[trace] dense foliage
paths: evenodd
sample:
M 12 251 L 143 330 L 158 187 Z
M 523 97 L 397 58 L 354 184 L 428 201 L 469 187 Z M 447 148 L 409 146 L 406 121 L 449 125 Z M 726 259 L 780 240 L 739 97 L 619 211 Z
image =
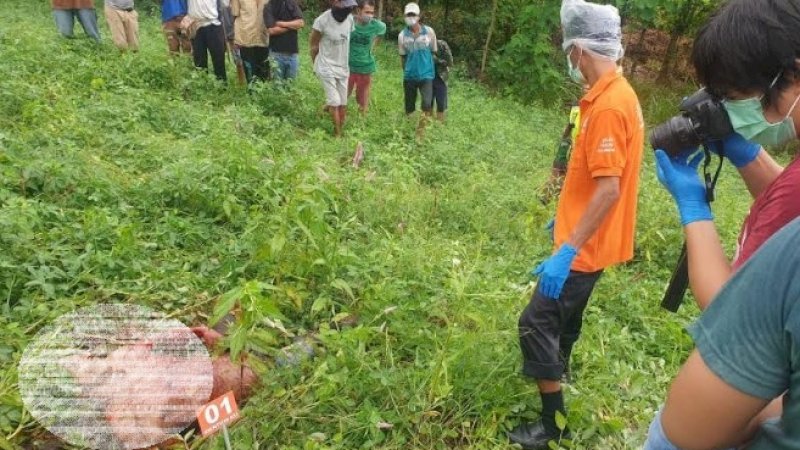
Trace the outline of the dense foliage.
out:
M 148 305 L 193 325 L 237 302 L 244 310 L 240 324 L 231 329 L 228 346 L 273 355 L 297 336 L 313 336 L 318 357 L 299 366 L 276 368 L 266 358 L 261 388 L 231 432 L 237 448 L 509 448 L 503 432 L 521 420 L 538 416 L 537 390 L 520 378 L 516 323 L 531 291 L 527 270 L 551 251 L 545 225 L 553 210 L 536 202 L 536 188 L 545 178 L 566 112 L 530 106 L 491 96 L 482 88 L 457 76 L 452 83 L 452 112 L 447 126 L 435 125 L 421 144 L 414 143 L 414 125 L 403 116 L 398 60 L 391 44 L 379 49 L 381 66 L 373 87 L 374 101 L 368 121 L 352 116 L 345 140 L 330 139 L 329 121 L 321 114 L 322 93 L 303 51 L 303 75 L 290 90 L 264 85 L 250 94 L 192 70 L 188 60 L 168 58 L 156 17 L 142 17 L 142 52 L 121 56 L 107 41 L 98 46 L 85 39 L 65 40 L 57 36 L 45 1 L 3 0 L 0 15 L 0 229 L 0 449 L 35 445 L 42 431 L 20 404 L 15 366 L 32 335 L 48 321 L 77 307 L 109 301 Z M 691 346 L 683 328 L 696 310 L 687 306 L 679 316 L 666 315 L 657 305 L 680 246 L 680 229 L 673 206 L 655 179 L 649 157 L 643 170 L 636 260 L 607 272 L 587 312 L 585 334 L 575 351 L 576 382 L 568 388 L 569 420 L 576 432 L 575 449 L 637 448 L 673 374 Z M 748 204 L 738 178 L 726 170 L 717 212 L 724 240 L 731 244 Z M 506 44 L 520 59 L 495 64 L 555 87 L 564 82 L 556 73 L 542 74 L 523 57 L 528 42 L 519 37 Z M 677 94 L 641 89 L 649 123 L 673 112 Z M 367 158 L 359 171 L 348 163 L 357 142 L 363 142 Z M 538 29 L 533 5 L 518 20 Z M 216 438 L 193 445 L 221 449 Z

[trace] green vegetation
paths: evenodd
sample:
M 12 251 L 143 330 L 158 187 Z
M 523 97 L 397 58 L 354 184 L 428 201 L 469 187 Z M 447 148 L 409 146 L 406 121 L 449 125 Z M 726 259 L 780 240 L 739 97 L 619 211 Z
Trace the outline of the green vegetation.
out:
M 317 335 L 318 357 L 297 367 L 266 368 L 261 389 L 243 411 L 243 420 L 231 430 L 237 448 L 509 448 L 504 431 L 523 419 L 537 417 L 538 394 L 520 377 L 516 322 L 532 290 L 527 271 L 551 251 L 545 226 L 553 211 L 536 201 L 536 188 L 545 180 L 566 112 L 492 97 L 479 86 L 456 78 L 451 85 L 453 111 L 446 126 L 434 125 L 420 144 L 414 143 L 414 122 L 404 118 L 398 59 L 391 44 L 383 48 L 368 122 L 351 115 L 344 140 L 330 138 L 329 120 L 321 112 L 323 96 L 304 53 L 301 79 L 289 90 L 265 85 L 249 94 L 192 70 L 189 60 L 168 58 L 156 17 L 141 17 L 143 51 L 121 56 L 108 41 L 98 47 L 85 39 L 65 40 L 57 37 L 46 1 L 4 0 L 0 17 L 0 268 L 0 449 L 32 444 L 41 431 L 24 410 L 16 388 L 16 365 L 29 338 L 45 323 L 80 306 L 106 302 L 127 302 L 151 306 L 189 324 L 205 322 L 221 299 L 237 298 L 250 313 L 230 334 L 232 348 L 258 348 L 270 354 L 291 343 L 291 335 Z M 692 306 L 673 317 L 657 307 L 680 247 L 680 230 L 674 206 L 656 180 L 649 156 L 643 169 L 636 260 L 607 272 L 585 316 L 585 333 L 575 352 L 576 381 L 567 391 L 576 449 L 621 449 L 638 447 L 673 375 L 692 345 L 683 328 L 697 312 Z M 739 179 L 726 167 L 716 210 L 725 241 L 732 245 L 749 202 Z M 651 89 L 642 100 L 649 116 L 671 114 L 678 96 Z M 363 142 L 367 157 L 358 171 L 349 164 L 357 142 Z M 262 320 L 280 318 L 286 333 Z M 222 448 L 221 439 L 213 438 L 203 448 Z

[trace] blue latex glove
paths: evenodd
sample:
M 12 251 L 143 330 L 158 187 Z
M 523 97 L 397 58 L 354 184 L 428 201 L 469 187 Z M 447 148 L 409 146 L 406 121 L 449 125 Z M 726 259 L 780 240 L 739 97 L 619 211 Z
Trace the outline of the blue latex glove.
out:
M 705 155 L 701 152 L 694 155 L 688 154 L 671 158 L 662 150 L 656 150 L 657 174 L 659 180 L 671 194 L 677 204 L 683 226 L 699 221 L 713 220 L 713 216 L 706 197 L 706 189 L 697 172 L 697 168 Z
M 741 168 L 747 165 L 754 160 L 755 160 L 761 149 L 759 144 L 746 140 L 739 134 L 734 132 L 722 140 L 722 145 L 724 152 L 724 156 L 737 168 Z M 716 154 L 719 154 L 719 143 L 714 143 L 708 147 Z
M 555 219 L 551 219 L 544 228 L 549 231 L 551 242 L 554 242 L 554 233 Z
M 538 266 L 531 274 L 535 276 L 539 276 L 538 287 L 539 292 L 546 297 L 552 300 L 558 300 L 565 282 L 570 272 L 570 268 L 578 252 L 575 248 L 568 244 L 563 244 L 557 252 Z

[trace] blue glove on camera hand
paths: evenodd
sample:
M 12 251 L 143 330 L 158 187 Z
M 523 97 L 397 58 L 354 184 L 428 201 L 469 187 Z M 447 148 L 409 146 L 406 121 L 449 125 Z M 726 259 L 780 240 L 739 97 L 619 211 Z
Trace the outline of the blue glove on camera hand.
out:
M 558 300 L 565 282 L 570 272 L 570 268 L 578 252 L 574 247 L 568 244 L 563 244 L 557 252 L 538 266 L 531 274 L 535 276 L 539 276 L 538 287 L 539 292 L 546 297 L 552 300 Z
M 747 140 L 739 134 L 735 132 L 724 138 L 721 142 L 725 157 L 737 168 L 741 168 L 747 165 L 751 162 L 756 159 L 761 149 L 761 145 Z M 714 143 L 708 147 L 716 154 L 719 154 L 719 147 L 720 143 Z
M 702 152 L 695 154 L 686 154 L 671 158 L 661 149 L 656 150 L 657 175 L 659 180 L 671 194 L 677 204 L 683 226 L 699 221 L 713 220 L 713 216 L 707 200 L 705 187 L 698 174 L 697 169 L 704 156 Z

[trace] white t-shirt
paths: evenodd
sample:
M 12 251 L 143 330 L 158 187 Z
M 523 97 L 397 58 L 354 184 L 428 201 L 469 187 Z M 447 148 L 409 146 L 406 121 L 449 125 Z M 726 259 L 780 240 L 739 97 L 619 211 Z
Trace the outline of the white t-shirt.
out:
M 350 37 L 355 25 L 354 19 L 351 14 L 343 22 L 339 23 L 333 18 L 331 10 L 327 10 L 314 21 L 313 29 L 321 33 L 319 52 L 314 65 L 315 74 L 323 78 L 349 78 L 349 51 Z

